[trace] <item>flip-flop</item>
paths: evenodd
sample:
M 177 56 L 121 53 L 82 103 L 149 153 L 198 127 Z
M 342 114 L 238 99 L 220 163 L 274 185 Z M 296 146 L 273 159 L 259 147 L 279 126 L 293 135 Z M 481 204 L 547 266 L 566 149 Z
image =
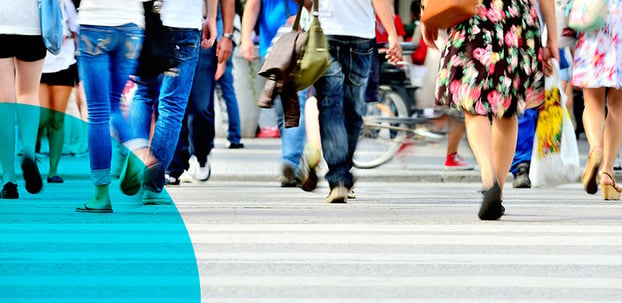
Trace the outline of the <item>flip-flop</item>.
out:
M 109 206 L 109 207 L 102 209 L 89 208 L 86 204 L 88 202 L 85 202 L 81 207 L 77 207 L 76 210 L 76 212 L 80 212 L 99 213 L 113 213 L 112 207 Z

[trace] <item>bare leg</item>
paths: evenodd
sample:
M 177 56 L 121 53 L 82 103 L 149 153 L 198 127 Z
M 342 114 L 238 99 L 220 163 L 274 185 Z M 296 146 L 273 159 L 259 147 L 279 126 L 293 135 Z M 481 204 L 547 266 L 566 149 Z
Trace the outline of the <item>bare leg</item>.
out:
M 72 88 L 69 86 L 51 86 L 52 95 L 51 104 L 49 113 L 52 115 L 48 127 L 48 133 L 50 149 L 50 167 L 48 177 L 57 176 L 57 172 L 58 164 L 61 158 L 64 141 L 64 127 L 65 113 Z
M 14 164 L 15 156 L 15 89 L 14 62 L 13 58 L 0 59 L 0 139 L 4 147 L 0 149 L 0 162 L 3 174 L 3 182 L 9 182 L 16 183 L 16 177 Z
M 602 148 L 603 137 L 603 133 L 605 126 L 605 88 L 585 88 L 583 91 L 585 108 L 583 114 L 583 120 L 585 131 L 590 148 L 590 152 L 595 149 Z
M 495 169 L 495 173 L 498 179 L 499 185 L 502 189 L 509 171 L 516 147 L 518 128 L 518 121 L 515 115 L 511 118 L 493 119 L 492 126 L 492 138 L 493 166 Z
M 608 172 L 613 176 L 613 168 L 620 146 L 622 143 L 622 90 L 610 89 L 607 98 L 607 106 L 608 110 L 603 137 L 603 155 L 602 170 Z M 612 184 L 611 180 L 603 180 L 605 184 Z
M 491 142 L 492 135 L 491 124 L 487 116 L 476 116 L 465 111 L 465 126 L 468 139 L 472 150 L 480 169 L 482 184 L 485 189 L 491 188 L 496 180 L 496 170 L 493 161 L 493 154 Z
M 446 149 L 448 155 L 457 152 L 459 144 L 465 132 L 465 124 L 452 117 L 448 117 L 448 130 L 447 147 L 447 151 Z

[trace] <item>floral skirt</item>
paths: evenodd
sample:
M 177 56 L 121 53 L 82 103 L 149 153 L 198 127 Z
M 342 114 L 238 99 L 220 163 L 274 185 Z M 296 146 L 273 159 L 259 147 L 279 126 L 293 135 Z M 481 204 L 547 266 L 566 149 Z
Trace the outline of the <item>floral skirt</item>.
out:
M 448 37 L 441 51 L 441 55 L 435 102 L 439 105 L 446 105 L 461 109 L 473 114 L 499 117 L 510 117 L 517 113 L 522 114 L 528 105 L 541 103 L 544 97 L 544 76 L 542 71 L 540 26 L 536 9 L 531 0 L 482 0 L 476 10 L 476 15 L 448 31 Z

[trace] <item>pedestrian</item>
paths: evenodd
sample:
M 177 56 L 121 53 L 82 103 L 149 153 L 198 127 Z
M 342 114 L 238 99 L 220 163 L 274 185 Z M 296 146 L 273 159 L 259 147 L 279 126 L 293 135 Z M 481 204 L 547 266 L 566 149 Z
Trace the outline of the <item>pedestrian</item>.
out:
M 536 8 L 531 0 L 482 0 L 477 6 L 474 16 L 448 30 L 448 37 L 441 49 L 441 57 L 437 82 L 436 103 L 457 108 L 464 111 L 467 136 L 481 172 L 481 178 L 484 189 L 484 197 L 478 215 L 481 220 L 496 220 L 504 214 L 504 208 L 501 203 L 503 186 L 511 164 L 515 149 L 518 129 L 517 116 L 523 113 L 530 98 L 542 99 L 544 91 L 544 74 L 551 75 L 552 65 L 551 58 L 559 56 L 556 35 L 548 35 L 545 48 L 541 46 L 540 26 Z M 553 0 L 541 0 L 540 7 L 549 33 L 556 33 L 555 10 Z M 423 23 L 422 32 L 426 43 L 429 47 L 437 48 L 434 42 L 438 34 L 437 29 L 429 29 Z M 425 17 L 425 2 L 422 13 Z M 540 54 L 544 62 L 540 61 Z
M 49 167 L 47 183 L 64 183 L 63 178 L 57 174 L 58 165 L 63 151 L 65 131 L 65 118 L 67 107 L 72 90 L 78 83 L 78 70 L 75 55 L 78 27 L 76 20 L 77 12 L 72 1 L 68 0 L 60 0 L 64 18 L 64 39 L 60 53 L 56 55 L 48 53 L 44 62 L 39 93 L 41 108 L 38 136 L 39 141 L 46 130 L 49 144 Z
M 235 6 L 234 0 L 221 0 L 221 9 L 217 16 L 217 26 L 219 30 L 217 46 L 200 50 L 187 105 L 184 115 L 179 138 L 173 159 L 167 169 L 166 183 L 173 185 L 180 184 L 182 174 L 186 171 L 197 181 L 207 181 L 211 175 L 211 168 L 208 157 L 211 152 L 215 135 L 214 102 L 215 75 L 218 64 L 229 59 L 232 52 L 232 44 L 233 21 Z
M 16 154 L 16 123 L 19 130 L 22 159 L 21 164 L 26 190 L 30 193 L 39 193 L 42 188 L 42 180 L 35 159 L 35 148 L 40 116 L 39 86 L 46 50 L 42 37 L 38 5 L 36 0 L 24 0 L 20 1 L 6 0 L 0 0 L 0 55 L 0 141 L 3 145 L 0 149 L 0 162 L 2 169 L 3 188 L 0 192 L 0 198 L 7 199 L 18 199 L 17 179 L 14 166 Z
M 394 64 L 401 60 L 401 50 L 398 37 L 393 21 L 393 14 L 390 0 L 353 0 L 331 1 L 319 1 L 319 20 L 328 40 L 330 53 L 330 66 L 323 76 L 314 84 L 318 107 L 321 144 L 323 155 L 328 167 L 325 177 L 331 189 L 325 201 L 329 203 L 347 203 L 348 190 L 354 186 L 354 179 L 351 170 L 353 166 L 353 156 L 362 126 L 365 106 L 364 97 L 367 79 L 370 72 L 375 34 L 375 10 L 388 35 L 388 44 L 386 56 L 389 62 Z
M 293 23 L 297 10 L 298 4 L 292 0 L 248 0 L 245 5 L 242 21 L 240 51 L 243 57 L 251 63 L 255 58 L 255 48 L 251 34 L 257 22 L 259 31 L 259 56 L 264 59 L 280 28 L 288 30 Z M 300 117 L 298 127 L 285 127 L 283 106 L 280 98 L 275 98 L 274 104 L 279 132 L 281 139 L 281 175 L 279 179 L 281 187 L 294 187 L 298 185 L 297 179 L 304 173 L 299 170 L 301 157 L 302 157 L 306 140 L 305 121 L 303 113 Z M 300 114 L 304 112 L 306 97 L 306 90 L 298 93 L 300 109 Z
M 582 88 L 585 107 L 583 114 L 583 123 L 589 146 L 589 158 L 581 179 L 586 192 L 594 195 L 598 189 L 598 170 L 602 171 L 600 181 L 603 200 L 619 200 L 622 189 L 616 185 L 613 168 L 619 148 L 622 142 L 622 71 L 622 60 L 617 51 L 622 49 L 621 42 L 619 38 L 622 33 L 622 0 L 609 0 L 608 5 L 608 12 L 605 24 L 598 31 L 580 33 L 577 40 L 571 82 L 573 86 Z
M 121 175 L 121 189 L 125 194 L 134 195 L 143 187 L 143 204 L 171 204 L 170 198 L 162 194 L 165 181 L 165 171 L 171 162 L 175 152 L 176 144 L 170 144 L 178 141 L 182 122 L 186 108 L 198 60 L 199 49 L 212 47 L 216 39 L 216 24 L 217 0 L 180 0 L 178 1 L 163 1 L 160 11 L 160 18 L 174 48 L 174 55 L 178 65 L 156 75 L 136 75 L 137 88 L 130 109 L 129 117 L 135 134 L 132 144 L 128 146 L 134 155 L 129 155 Z M 203 4 L 207 11 L 207 17 L 204 23 Z M 156 117 L 152 132 L 152 117 L 155 111 Z
M 141 0 L 81 0 L 78 16 L 80 37 L 79 41 L 78 70 L 84 88 L 88 110 L 88 146 L 90 158 L 91 180 L 95 187 L 95 193 L 91 199 L 77 207 L 78 212 L 113 213 L 109 190 L 111 179 L 111 165 L 112 143 L 110 125 L 114 127 L 121 142 L 126 143 L 132 138 L 128 122 L 121 113 L 120 102 L 122 92 L 130 75 L 135 72 L 139 55 L 142 47 L 144 28 L 144 12 Z

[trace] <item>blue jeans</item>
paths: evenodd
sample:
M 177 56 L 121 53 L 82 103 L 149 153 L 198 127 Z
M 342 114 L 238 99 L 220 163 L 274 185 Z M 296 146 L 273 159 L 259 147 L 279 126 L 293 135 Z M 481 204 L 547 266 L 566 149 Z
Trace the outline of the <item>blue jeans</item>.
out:
M 240 143 L 241 137 L 240 117 L 237 98 L 234 90 L 232 70 L 233 66 L 232 59 L 232 55 L 226 62 L 226 71 L 217 82 L 220 86 L 227 109 L 228 119 L 228 135 L 227 139 L 232 143 Z
M 304 115 L 305 111 L 304 111 L 307 89 L 298 92 L 298 96 L 300 107 L 300 116 L 299 125 L 295 127 L 284 128 L 284 112 L 282 103 L 280 97 L 276 98 L 274 104 L 275 112 L 277 116 L 277 124 L 281 139 L 282 160 L 284 164 L 287 164 L 297 168 L 299 164 L 301 156 L 302 156 L 306 139 L 306 132 Z
M 362 126 L 362 118 L 365 108 L 364 95 L 368 76 L 370 71 L 374 42 L 370 39 L 340 36 L 328 36 L 331 58 L 331 62 L 327 71 L 314 85 L 317 91 L 320 131 L 323 154 L 329 169 L 325 177 L 331 187 L 341 184 L 349 188 L 353 185 L 353 178 L 350 171 L 353 165 L 352 160 Z
M 539 109 L 527 109 L 523 116 L 519 116 L 518 121 L 518 134 L 516 148 L 513 160 L 511 166 L 510 171 L 515 177 L 518 170 L 518 165 L 522 163 L 530 164 L 531 161 L 533 144 L 539 112 Z
M 87 100 L 88 114 L 88 140 L 92 182 L 96 185 L 105 185 L 111 182 L 110 170 L 112 149 L 110 131 L 110 123 L 116 129 L 120 142 L 127 142 L 132 136 L 128 122 L 121 113 L 120 104 L 121 94 L 131 74 L 135 72 L 143 41 L 143 30 L 135 24 L 128 24 L 114 27 L 102 26 L 80 25 L 80 31 L 78 65 L 80 78 L 83 82 Z
M 171 41 L 175 47 L 175 55 L 180 64 L 156 77 L 136 77 L 137 89 L 130 110 L 130 117 L 137 141 L 129 148 L 133 150 L 149 146 L 149 138 L 152 116 L 157 106 L 157 117 L 150 147 L 152 153 L 160 164 L 160 171 L 153 172 L 157 178 L 156 191 L 164 186 L 164 170 L 171 163 L 175 150 L 175 144 L 170 143 L 178 141 L 182 121 L 186 108 L 197 63 L 200 44 L 201 32 L 196 29 L 190 29 L 169 28 Z
M 188 105 L 186 109 L 179 138 L 173 159 L 168 168 L 168 173 L 177 179 L 188 167 L 188 162 L 190 155 L 195 154 L 200 165 L 204 165 L 207 161 L 207 157 L 213 147 L 213 140 L 215 136 L 214 115 L 214 88 L 215 82 L 214 77 L 217 65 L 216 48 L 213 47 L 208 49 L 200 49 L 198 62 L 196 68 L 188 101 Z

